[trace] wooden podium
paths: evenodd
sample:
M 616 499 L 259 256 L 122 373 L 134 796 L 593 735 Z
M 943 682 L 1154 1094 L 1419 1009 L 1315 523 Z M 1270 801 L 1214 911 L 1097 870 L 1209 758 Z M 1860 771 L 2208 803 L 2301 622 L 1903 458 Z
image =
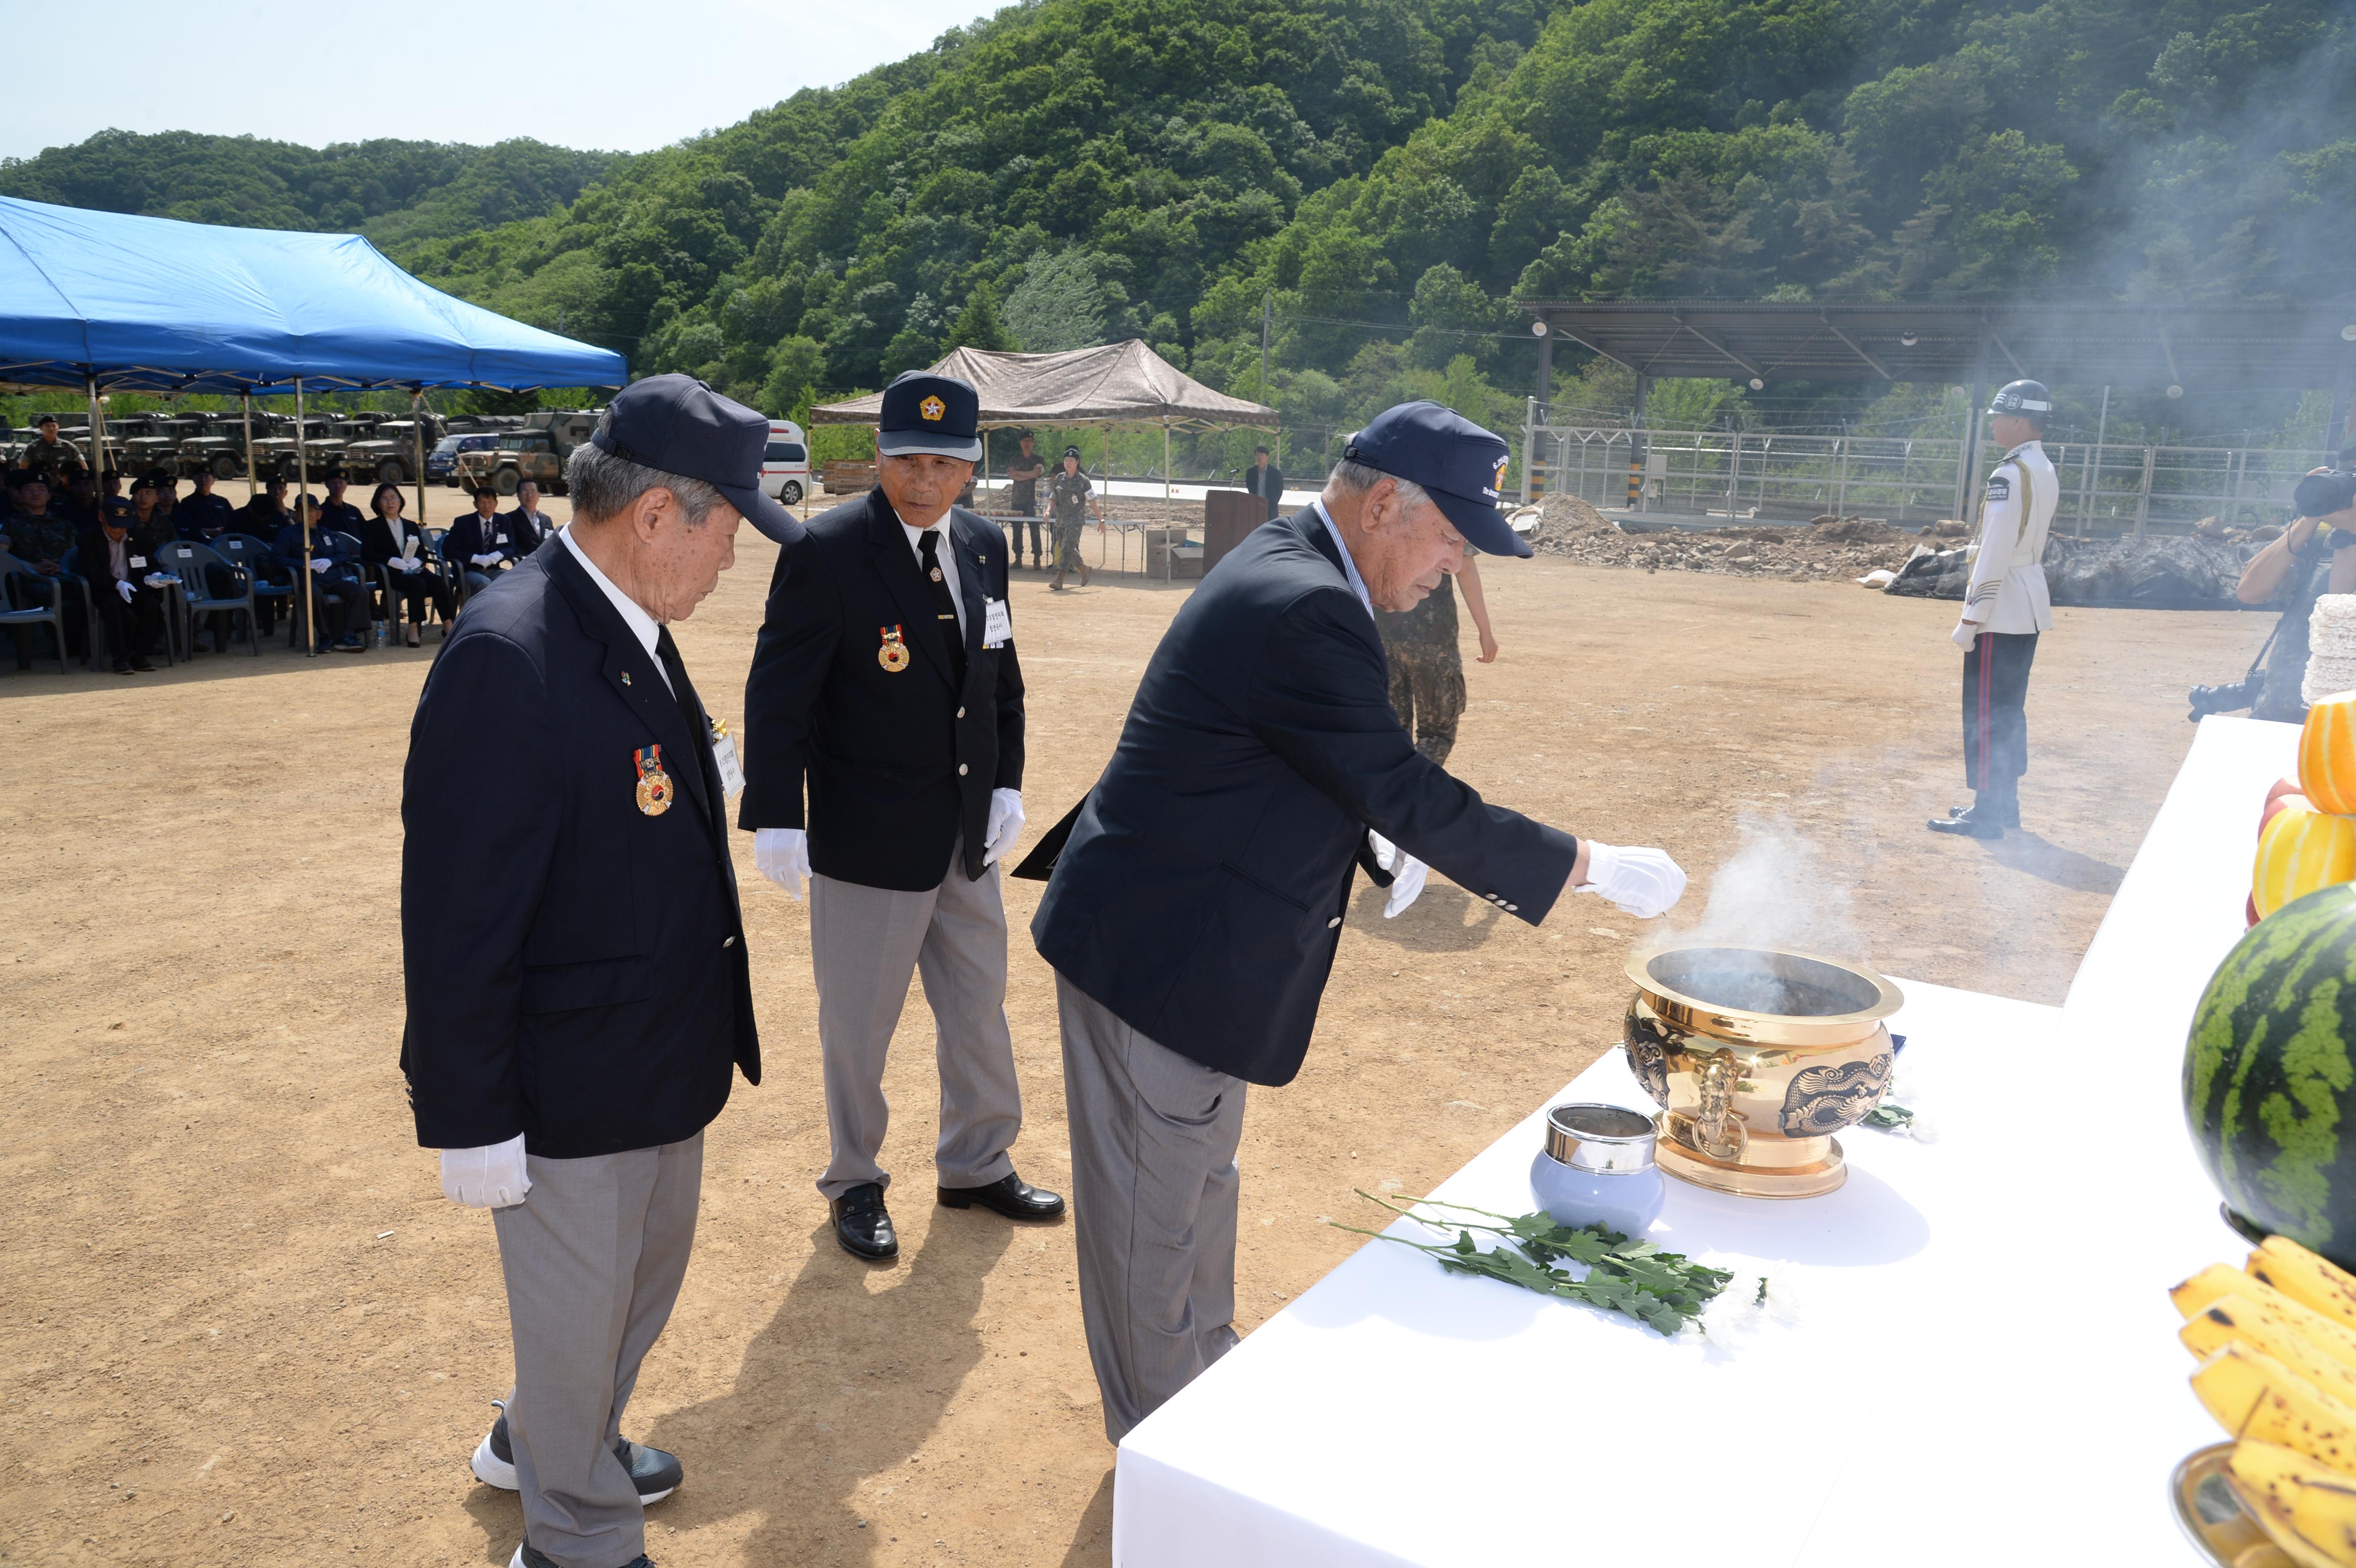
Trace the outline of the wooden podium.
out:
M 1227 489 L 1208 489 L 1205 500 L 1205 544 L 1202 568 L 1206 574 L 1228 550 L 1234 548 L 1264 520 L 1265 504 L 1260 497 L 1246 491 Z

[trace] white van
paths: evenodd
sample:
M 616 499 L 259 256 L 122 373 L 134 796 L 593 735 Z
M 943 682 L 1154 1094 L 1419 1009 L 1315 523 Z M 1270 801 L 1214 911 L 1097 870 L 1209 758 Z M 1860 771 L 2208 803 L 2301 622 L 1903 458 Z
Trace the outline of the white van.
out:
M 771 421 L 759 484 L 760 490 L 787 506 L 798 505 L 809 491 L 810 472 L 807 442 L 802 428 L 790 421 Z

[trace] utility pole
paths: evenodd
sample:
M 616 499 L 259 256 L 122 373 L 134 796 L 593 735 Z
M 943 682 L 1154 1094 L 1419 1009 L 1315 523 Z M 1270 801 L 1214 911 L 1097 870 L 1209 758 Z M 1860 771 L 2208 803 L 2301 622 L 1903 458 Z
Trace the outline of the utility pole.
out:
M 1259 388 L 1260 398 L 1265 400 L 1268 395 L 1268 365 L 1272 309 L 1272 289 L 1264 291 L 1262 329 L 1260 345 Z

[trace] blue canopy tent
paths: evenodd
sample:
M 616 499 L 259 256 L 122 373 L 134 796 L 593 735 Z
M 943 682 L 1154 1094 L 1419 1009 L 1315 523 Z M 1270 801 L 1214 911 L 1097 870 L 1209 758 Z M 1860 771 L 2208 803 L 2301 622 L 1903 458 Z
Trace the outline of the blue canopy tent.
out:
M 626 384 L 622 356 L 535 328 L 456 299 L 412 278 L 359 236 L 215 227 L 0 197 L 0 384 L 80 387 L 90 400 L 92 469 L 102 466 L 105 436 L 99 399 L 105 392 L 294 394 L 299 421 L 305 390 L 402 389 L 419 400 L 428 387 L 483 387 L 509 389 Z M 297 439 L 298 481 L 307 487 L 303 441 Z M 421 453 L 419 517 L 425 515 Z

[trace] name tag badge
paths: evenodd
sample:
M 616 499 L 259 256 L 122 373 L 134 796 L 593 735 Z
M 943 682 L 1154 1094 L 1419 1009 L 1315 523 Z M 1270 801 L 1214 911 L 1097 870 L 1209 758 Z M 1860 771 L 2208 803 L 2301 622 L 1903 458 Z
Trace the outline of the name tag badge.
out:
M 128 557 L 129 565 L 134 569 L 145 569 L 147 564 L 146 557 L 136 555 Z
M 733 798 L 744 790 L 745 783 L 733 735 L 722 733 L 715 735 L 713 741 L 713 756 L 725 795 Z
M 985 624 L 982 641 L 986 647 L 997 647 L 1011 639 L 1011 613 L 1006 600 L 985 598 Z

